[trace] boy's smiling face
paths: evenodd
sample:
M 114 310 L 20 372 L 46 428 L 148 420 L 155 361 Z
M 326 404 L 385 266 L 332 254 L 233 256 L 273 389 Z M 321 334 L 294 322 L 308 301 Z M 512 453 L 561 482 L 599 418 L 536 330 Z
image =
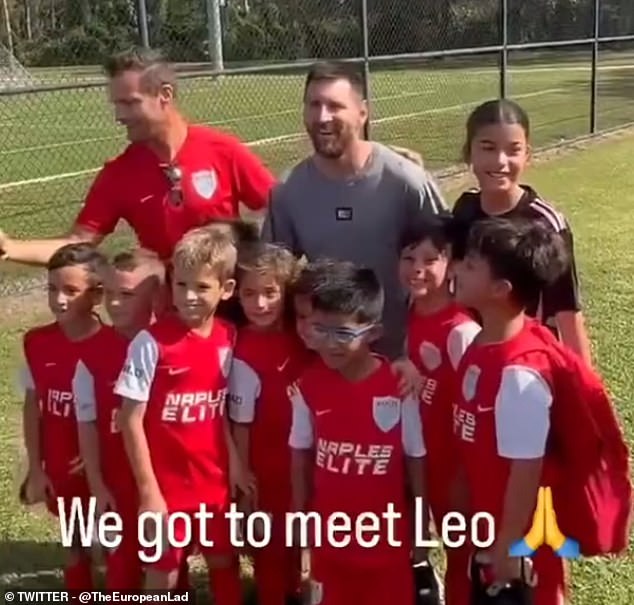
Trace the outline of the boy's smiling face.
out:
M 79 321 L 83 321 L 91 315 L 95 306 L 99 304 L 101 299 L 101 288 L 96 285 L 94 277 L 88 270 L 85 265 L 64 266 L 48 272 L 48 301 L 49 307 L 55 318 L 62 325 L 70 325 Z
M 228 300 L 232 296 L 235 286 L 235 280 L 227 279 L 221 282 L 217 274 L 212 268 L 205 265 L 192 268 L 185 268 L 176 264 L 174 268 L 173 281 L 173 301 L 180 317 L 187 325 L 195 327 L 204 323 L 214 314 L 218 305 L 221 300 Z

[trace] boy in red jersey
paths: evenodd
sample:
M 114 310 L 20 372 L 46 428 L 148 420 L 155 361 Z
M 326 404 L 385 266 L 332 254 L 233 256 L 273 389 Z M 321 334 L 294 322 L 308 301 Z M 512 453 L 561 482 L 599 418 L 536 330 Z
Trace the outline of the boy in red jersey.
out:
M 314 289 L 312 297 L 312 339 L 320 356 L 289 391 L 293 405 L 293 422 L 289 443 L 292 449 L 292 469 L 295 510 L 299 512 L 314 511 L 320 516 L 322 528 L 316 530 L 316 548 L 312 548 L 312 602 L 324 605 L 343 605 L 354 602 L 377 605 L 393 602 L 405 605 L 414 603 L 414 587 L 411 563 L 411 546 L 407 487 L 411 497 L 423 497 L 425 451 L 418 400 L 401 396 L 398 381 L 387 360 L 372 354 L 370 344 L 380 333 L 379 323 L 382 315 L 383 291 L 374 271 L 343 263 L 332 265 L 329 272 Z M 359 514 L 370 513 L 382 518 L 390 504 L 400 516 L 392 535 L 401 546 L 389 542 L 384 527 L 378 534 L 378 542 L 370 549 L 353 535 L 349 544 L 342 549 L 328 543 L 324 525 L 332 513 L 344 512 L 354 524 Z
M 142 566 L 138 554 L 136 485 L 129 464 L 117 420 L 122 398 L 113 393 L 113 388 L 125 360 L 130 341 L 152 322 L 154 302 L 161 293 L 164 277 L 164 266 L 158 259 L 140 251 L 119 253 L 102 271 L 105 307 L 114 325 L 103 327 L 109 336 L 101 346 L 87 351 L 77 365 L 73 381 L 73 387 L 80 451 L 91 492 L 97 503 L 97 514 L 113 509 L 120 515 L 123 523 L 122 542 L 114 551 L 107 554 L 106 587 L 110 590 L 135 590 L 142 586 Z
M 247 323 L 238 333 L 229 383 L 229 413 L 234 425 L 234 434 L 241 460 L 247 462 L 257 484 L 257 502 L 250 505 L 272 516 L 272 539 L 266 547 L 253 551 L 256 584 L 259 605 L 283 605 L 287 599 L 296 598 L 299 588 L 299 554 L 297 550 L 285 547 L 285 514 L 291 508 L 290 455 L 288 441 L 292 418 L 292 408 L 287 396 L 287 389 L 298 377 L 312 356 L 303 345 L 292 324 L 287 301 L 297 272 L 297 261 L 289 251 L 276 245 L 263 243 L 246 247 L 239 254 L 237 277 L 239 298 Z
M 566 268 L 568 260 L 564 240 L 539 222 L 512 221 L 507 219 L 486 219 L 474 224 L 468 236 L 465 258 L 458 271 L 457 297 L 460 302 L 476 310 L 482 318 L 482 329 L 463 357 L 458 370 L 456 402 L 454 406 L 454 428 L 471 512 L 488 511 L 495 520 L 495 542 L 488 550 L 476 553 L 476 562 L 489 567 L 487 576 L 502 589 L 520 596 L 528 592 L 525 560 L 509 556 L 509 546 L 525 535 L 530 526 L 545 463 L 550 455 L 547 446 L 550 431 L 554 389 L 551 363 L 545 351 L 535 346 L 525 311 L 534 293 L 556 280 Z M 563 602 L 565 585 L 563 562 L 549 547 L 541 547 L 533 559 L 537 582 L 534 594 L 536 605 L 558 605 Z
M 233 485 L 239 484 L 246 490 L 243 474 L 224 411 L 228 377 L 235 338 L 235 328 L 214 316 L 219 301 L 228 299 L 233 293 L 236 249 L 230 237 L 207 227 L 189 232 L 176 247 L 173 259 L 173 298 L 177 313 L 165 317 L 137 335 L 130 345 L 126 361 L 114 391 L 124 398 L 119 419 L 124 441 L 138 490 L 141 512 L 159 513 L 166 524 L 173 513 L 181 513 L 177 519 L 172 519 L 174 541 L 183 544 L 191 526 L 193 542 L 201 549 L 208 563 L 216 603 L 220 605 L 238 605 L 241 600 L 238 561 L 231 544 L 228 523 L 224 518 Z M 158 552 L 158 559 L 148 565 L 146 572 L 146 588 L 174 588 L 185 551 L 173 542 Z M 214 517 L 205 519 L 194 518 L 203 504 Z
M 90 244 L 70 244 L 59 249 L 48 262 L 48 305 L 55 318 L 54 323 L 30 329 L 24 337 L 24 352 L 26 363 L 24 374 L 25 398 L 23 425 L 29 468 L 23 491 L 23 498 L 26 503 L 45 501 L 50 512 L 57 516 L 59 512 L 57 499 L 62 497 L 65 515 L 68 520 L 73 498 L 81 498 L 86 506 L 90 494 L 84 472 L 70 472 L 79 456 L 76 422 L 73 403 L 72 380 L 77 363 L 89 350 L 101 349 L 106 331 L 93 310 L 102 297 L 98 271 L 105 259 Z M 75 590 L 92 590 L 92 570 L 89 552 L 82 549 L 77 539 L 77 545 L 70 549 L 69 560 L 64 572 L 65 588 Z
M 455 302 L 450 292 L 448 272 L 450 265 L 451 215 L 417 222 L 406 231 L 401 242 L 401 254 L 399 267 L 400 281 L 409 292 L 410 300 L 407 335 L 408 355 L 423 376 L 423 387 L 421 391 L 421 416 L 425 433 L 424 438 L 427 449 L 427 498 L 436 527 L 440 527 L 446 514 L 450 512 L 448 487 L 455 472 L 455 458 L 452 446 L 452 393 L 458 364 L 464 352 L 481 328 L 464 309 Z M 446 599 L 449 605 L 468 604 L 470 587 L 464 572 L 468 559 L 468 552 L 463 549 L 448 549 L 447 554 L 447 566 L 445 578 Z

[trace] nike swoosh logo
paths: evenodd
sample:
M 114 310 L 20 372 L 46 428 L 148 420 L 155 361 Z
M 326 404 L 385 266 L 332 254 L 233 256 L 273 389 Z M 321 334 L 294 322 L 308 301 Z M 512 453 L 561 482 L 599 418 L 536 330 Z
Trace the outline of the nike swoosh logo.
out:
M 169 375 L 178 375 L 188 371 L 190 369 L 186 367 L 187 368 L 169 368 L 168 373 L 169 371 Z
M 487 406 L 489 407 L 481 406 L 477 406 L 477 411 L 481 413 L 487 412 L 491 411 L 495 409 L 495 406 Z
M 45 367 L 52 367 L 56 366 L 56 362 L 47 362 L 46 364 L 45 362 Z
M 277 367 L 278 372 L 282 372 L 287 365 L 289 361 L 288 357 L 281 365 Z
M 140 199 L 140 203 L 144 203 L 149 200 L 153 198 L 155 196 L 152 194 L 144 196 Z
M 331 410 L 329 409 L 325 410 L 319 410 L 315 412 L 316 417 L 317 416 L 321 416 L 327 413 L 331 412 Z

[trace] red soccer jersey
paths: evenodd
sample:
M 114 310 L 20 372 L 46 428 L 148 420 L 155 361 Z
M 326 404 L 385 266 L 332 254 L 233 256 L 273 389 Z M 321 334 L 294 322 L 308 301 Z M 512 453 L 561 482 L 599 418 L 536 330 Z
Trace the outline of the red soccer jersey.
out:
M 382 360 L 379 368 L 363 381 L 352 383 L 318 359 L 302 375 L 290 392 L 293 405 L 293 424 L 289 442 L 292 448 L 315 451 L 312 510 L 320 515 L 323 530 L 320 551 L 326 557 L 351 563 L 378 566 L 407 558 L 411 545 L 411 529 L 407 519 L 408 505 L 406 494 L 405 456 L 422 457 L 425 453 L 418 402 L 412 399 L 401 399 L 397 380 L 387 360 Z M 374 513 L 380 520 L 391 502 L 402 517 L 395 525 L 394 537 L 401 542 L 401 549 L 389 544 L 385 526 L 381 527 L 379 543 L 371 549 L 356 542 L 353 525 L 361 513 Z M 349 516 L 353 530 L 350 545 L 343 548 L 329 545 L 325 529 L 329 515 L 338 511 Z
M 181 189 L 183 203 L 173 204 L 170 193 L 172 185 L 156 155 L 145 144 L 133 143 L 118 157 L 106 163 L 90 189 L 84 205 L 76 220 L 78 226 L 103 235 L 111 234 L 120 219 L 127 221 L 136 234 L 141 246 L 155 252 L 163 259 L 169 259 L 175 245 L 186 231 L 207 224 L 213 219 L 239 216 L 239 201 L 256 211 L 266 206 L 274 178 L 255 155 L 234 136 L 201 126 L 190 126 L 185 142 L 171 164 L 182 171 Z
M 427 453 L 427 477 L 428 491 L 427 498 L 439 524 L 448 510 L 447 491 L 454 468 L 455 455 L 452 446 L 452 412 L 454 385 L 458 365 L 466 349 L 481 328 L 464 309 L 456 304 L 450 304 L 439 312 L 423 316 L 410 309 L 407 337 L 409 358 L 416 366 L 423 378 L 423 387 L 421 393 L 421 414 Z
M 238 332 L 229 382 L 229 411 L 232 422 L 250 424 L 249 443 L 250 467 L 260 483 L 279 484 L 285 485 L 290 483 L 290 452 L 288 443 L 292 420 L 292 407 L 287 394 L 288 387 L 295 382 L 306 365 L 310 354 L 293 331 L 265 332 L 247 328 Z
M 232 326 L 216 318 L 210 335 L 206 338 L 194 333 L 174 314 L 161 319 L 137 335 L 129 347 L 126 361 L 115 388 L 115 393 L 130 400 L 147 403 L 144 426 L 154 472 L 169 511 L 197 511 L 201 502 L 211 506 L 225 506 L 229 495 L 228 470 L 228 456 L 224 425 L 224 413 L 228 375 L 235 338 L 235 332 Z
M 106 329 L 102 327 L 95 335 L 80 341 L 70 341 L 59 326 L 56 322 L 32 329 L 24 336 L 24 351 L 26 362 L 25 383 L 26 389 L 34 389 L 38 396 L 41 414 L 40 421 L 41 454 L 44 469 L 51 481 L 57 496 L 68 498 L 87 495 L 88 490 L 84 475 L 70 475 L 71 462 L 79 457 L 77 429 L 73 400 L 72 381 L 78 361 L 90 350 L 101 350 L 106 334 Z
M 513 460 L 539 459 L 545 456 L 547 440 L 550 428 L 550 413 L 553 397 L 552 380 L 548 358 L 544 352 L 536 350 L 534 338 L 526 327 L 517 335 L 507 342 L 480 345 L 476 342 L 466 352 L 459 366 L 457 381 L 457 401 L 454 406 L 454 434 L 457 439 L 461 463 L 466 472 L 472 512 L 487 512 L 493 515 L 498 527 L 501 521 L 508 478 Z
M 123 499 L 135 509 L 134 500 L 136 487 L 116 418 L 121 406 L 121 397 L 114 393 L 113 389 L 125 360 L 130 340 L 108 325 L 104 330 L 104 338 L 99 348 L 87 350 L 77 365 L 73 381 L 73 389 L 75 404 L 75 411 L 78 422 L 96 422 L 99 439 L 99 450 L 102 475 L 106 484 L 119 504 Z

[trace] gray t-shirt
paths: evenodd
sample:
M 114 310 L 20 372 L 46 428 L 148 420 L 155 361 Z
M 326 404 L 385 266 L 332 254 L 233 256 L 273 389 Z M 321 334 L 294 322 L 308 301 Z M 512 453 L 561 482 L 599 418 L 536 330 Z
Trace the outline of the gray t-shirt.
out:
M 447 207 L 436 184 L 423 168 L 379 143 L 373 143 L 373 151 L 365 170 L 352 180 L 335 180 L 319 172 L 311 156 L 298 164 L 273 191 L 269 211 L 263 227 L 263 237 L 268 241 L 285 244 L 298 256 L 306 255 L 309 261 L 325 257 L 352 262 L 373 269 L 380 279 L 385 290 L 385 304 L 383 321 L 384 335 L 375 349 L 393 359 L 403 354 L 406 322 L 406 294 L 398 280 L 399 241 L 406 228 L 420 213 L 432 216 Z

